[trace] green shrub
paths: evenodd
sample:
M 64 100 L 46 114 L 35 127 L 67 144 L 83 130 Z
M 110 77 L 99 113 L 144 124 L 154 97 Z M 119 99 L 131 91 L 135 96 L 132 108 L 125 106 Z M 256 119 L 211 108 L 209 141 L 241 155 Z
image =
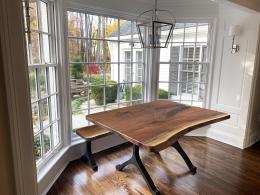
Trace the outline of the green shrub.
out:
M 132 87 L 132 100 L 137 100 L 142 98 L 142 85 L 134 85 L 136 86 Z M 126 91 L 126 100 L 129 101 L 130 99 L 130 87 L 127 87 L 125 93 Z
M 168 99 L 168 92 L 166 90 L 160 89 L 159 90 L 159 99 Z
M 113 81 L 108 81 L 107 80 L 105 89 L 106 91 L 106 95 L 105 100 L 106 98 L 106 103 L 114 103 L 117 98 L 117 82 Z M 104 90 L 103 86 L 92 86 L 91 89 L 91 97 L 96 101 L 94 102 L 98 105 L 103 105 L 104 94 Z M 99 85 L 103 84 L 103 81 L 99 81 L 97 80 L 93 83 L 91 84 L 95 85 Z
M 89 99 L 85 96 L 77 98 L 73 100 L 72 101 L 72 111 L 75 112 L 76 110 L 76 113 L 78 109 L 79 110 L 81 106 L 84 102 L 88 100 Z

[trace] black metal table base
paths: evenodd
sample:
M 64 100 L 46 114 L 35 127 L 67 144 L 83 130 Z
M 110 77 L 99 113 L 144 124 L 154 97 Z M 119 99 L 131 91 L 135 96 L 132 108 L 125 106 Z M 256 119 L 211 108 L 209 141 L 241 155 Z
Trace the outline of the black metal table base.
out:
M 149 188 L 153 195 L 159 195 L 160 193 L 160 192 L 156 187 L 154 184 L 154 183 L 144 166 L 140 158 L 139 151 L 139 146 L 135 145 L 133 145 L 133 153 L 131 158 L 127 161 L 122 164 L 116 166 L 116 168 L 118 171 L 122 171 L 127 165 L 131 164 L 135 165 L 138 169 L 140 173 L 141 173 L 147 184 Z
M 127 165 L 131 164 L 136 166 L 142 175 L 146 182 L 149 188 L 153 195 L 159 195 L 160 193 L 159 189 L 156 187 L 154 183 L 144 166 L 140 158 L 139 151 L 139 146 L 135 145 L 133 145 L 133 153 L 131 158 L 127 161 L 123 163 L 116 166 L 116 168 L 118 171 L 122 171 Z M 184 160 L 186 164 L 192 173 L 195 174 L 197 169 L 192 163 L 191 161 L 185 152 L 182 148 L 178 141 L 171 145 L 178 151 L 178 152 Z
M 86 152 L 84 156 L 82 156 L 86 159 L 87 159 L 88 162 L 90 167 L 94 170 L 92 171 L 97 171 L 98 169 L 98 167 L 92 153 L 91 145 L 91 141 L 88 141 L 87 139 L 86 144 Z
M 173 144 L 172 143 L 172 147 L 174 147 L 182 157 L 184 160 L 186 164 L 192 173 L 195 174 L 197 169 L 198 168 L 194 166 L 189 158 L 181 146 L 178 141 L 176 142 Z

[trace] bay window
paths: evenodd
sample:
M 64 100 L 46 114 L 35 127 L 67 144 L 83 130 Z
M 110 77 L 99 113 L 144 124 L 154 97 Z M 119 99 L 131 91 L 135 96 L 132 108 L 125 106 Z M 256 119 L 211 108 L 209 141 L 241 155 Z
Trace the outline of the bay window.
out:
M 68 31 L 67 43 L 68 45 L 68 55 L 70 78 L 70 84 L 72 119 L 72 129 L 74 129 L 91 124 L 85 120 L 85 116 L 89 114 L 131 105 L 143 102 L 143 92 L 144 84 L 143 77 L 144 63 L 143 58 L 140 57 L 143 53 L 138 36 L 135 22 L 114 17 L 110 17 L 75 11 L 67 11 Z M 134 55 L 141 51 L 138 58 Z M 138 77 L 135 72 L 138 66 Z

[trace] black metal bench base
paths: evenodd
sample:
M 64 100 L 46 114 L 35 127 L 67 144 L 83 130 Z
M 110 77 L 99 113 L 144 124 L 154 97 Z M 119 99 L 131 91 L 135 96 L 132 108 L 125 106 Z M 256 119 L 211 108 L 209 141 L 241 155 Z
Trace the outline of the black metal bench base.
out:
M 118 171 L 122 171 L 127 165 L 131 164 L 135 165 L 138 169 L 140 173 L 141 173 L 147 184 L 149 188 L 153 195 L 159 195 L 160 193 L 160 192 L 156 187 L 150 176 L 144 166 L 140 158 L 139 151 L 139 146 L 135 145 L 133 145 L 133 153 L 131 158 L 127 161 L 122 164 L 116 166 L 116 168 Z
M 91 145 L 91 141 L 88 141 L 87 139 L 86 144 L 86 152 L 83 157 L 83 158 L 87 159 L 89 165 L 93 170 L 94 171 L 98 171 L 98 167 L 92 153 Z

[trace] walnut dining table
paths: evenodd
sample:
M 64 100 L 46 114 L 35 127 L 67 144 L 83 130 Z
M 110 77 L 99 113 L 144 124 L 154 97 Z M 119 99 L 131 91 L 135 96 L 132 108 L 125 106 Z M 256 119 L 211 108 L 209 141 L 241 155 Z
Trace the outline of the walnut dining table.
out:
M 139 149 L 141 147 L 153 152 L 158 152 L 169 147 L 173 147 L 177 150 L 184 160 L 191 172 L 195 174 L 197 168 L 193 165 L 191 161 L 180 145 L 178 141 L 180 138 L 192 130 L 224 120 L 229 119 L 230 115 L 220 112 L 202 108 L 182 104 L 167 100 L 157 100 L 151 102 L 102 112 L 88 115 L 87 114 L 86 119 L 101 127 L 121 136 L 122 137 L 133 144 L 133 152 L 132 156 L 128 161 L 116 166 L 116 169 L 120 171 L 129 164 L 135 165 L 145 180 L 152 194 L 160 194 L 159 190 L 156 186 L 145 168 L 140 158 Z

